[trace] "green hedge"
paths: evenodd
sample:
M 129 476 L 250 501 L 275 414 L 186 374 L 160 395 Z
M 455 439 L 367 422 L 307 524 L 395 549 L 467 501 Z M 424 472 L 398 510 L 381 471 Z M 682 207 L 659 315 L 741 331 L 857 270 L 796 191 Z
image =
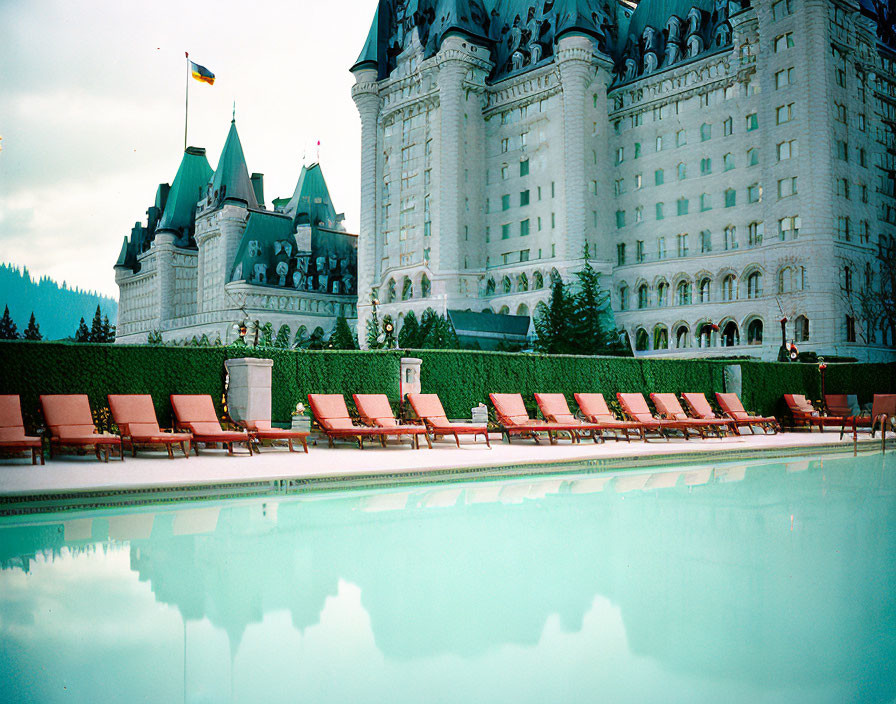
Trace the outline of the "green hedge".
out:
M 535 410 L 534 392 L 563 392 L 572 404 L 574 392 L 601 392 L 613 404 L 616 391 L 703 392 L 712 398 L 712 392 L 724 390 L 724 366 L 739 363 L 743 376 L 743 401 L 750 410 L 783 417 L 782 394 L 804 393 L 814 400 L 820 399 L 820 376 L 817 365 L 693 359 L 689 360 L 556 356 L 456 350 L 304 351 L 223 347 L 199 348 L 0 341 L 0 393 L 20 394 L 27 427 L 42 425 L 38 407 L 39 393 L 87 393 L 102 423 L 105 419 L 106 393 L 151 393 L 159 420 L 163 425 L 171 424 L 169 393 L 210 393 L 219 409 L 224 390 L 224 360 L 236 357 L 264 357 L 273 359 L 272 420 L 287 423 L 297 401 L 305 401 L 308 393 L 343 393 L 351 408 L 351 393 L 384 393 L 394 402 L 398 400 L 400 357 L 413 356 L 423 359 L 422 382 L 424 391 L 438 393 L 450 417 L 468 417 L 472 407 L 487 402 L 489 392 L 522 392 L 528 408 Z M 864 404 L 876 393 L 896 393 L 896 364 L 830 364 L 825 372 L 827 393 L 857 393 Z

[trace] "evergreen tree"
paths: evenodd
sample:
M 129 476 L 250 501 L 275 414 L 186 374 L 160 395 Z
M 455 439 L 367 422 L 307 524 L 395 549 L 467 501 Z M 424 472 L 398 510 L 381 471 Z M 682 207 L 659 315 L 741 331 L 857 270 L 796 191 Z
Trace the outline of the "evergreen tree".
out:
M 375 298 L 371 296 L 372 308 L 372 313 L 366 322 L 365 335 L 365 341 L 367 349 L 377 349 L 383 346 L 379 341 L 380 326 L 377 309 L 377 302 Z
M 103 316 L 102 331 L 103 342 L 110 343 L 114 343 L 116 335 L 116 328 L 110 324 L 108 315 Z
M 586 355 L 605 354 L 619 354 L 622 350 L 617 334 L 612 328 L 612 317 L 609 309 L 610 303 L 610 292 L 602 290 L 600 283 L 601 274 L 594 270 L 590 262 L 589 248 L 586 242 L 583 254 L 583 267 L 575 274 L 578 280 L 578 288 L 571 301 L 572 307 L 571 328 L 568 350 L 573 353 Z
M 293 339 L 292 348 L 295 349 L 304 348 L 307 344 L 308 340 L 307 333 L 307 327 L 304 325 L 299 325 L 297 330 Z
M 435 313 L 432 309 L 428 309 L 422 316 L 419 334 L 422 338 L 420 347 L 426 349 L 451 349 L 459 347 L 456 333 L 450 322 L 445 316 Z
M 345 317 L 339 316 L 336 322 L 335 328 L 328 341 L 328 347 L 333 349 L 352 350 L 357 348 L 354 337 Z
M 39 329 L 39 326 L 36 322 L 34 313 L 32 311 L 28 326 L 24 334 L 24 339 L 29 340 L 42 340 L 42 336 Z
M 92 323 L 87 341 L 93 343 L 99 343 L 104 341 L 103 324 L 100 307 L 98 304 L 96 310 Z
M 80 318 L 80 323 L 75 335 L 75 342 L 85 343 L 89 342 L 90 332 L 86 325 L 84 317 Z M 161 334 L 159 331 L 159 342 L 161 342 Z
M 322 327 L 318 326 L 312 331 L 307 344 L 307 349 L 320 350 L 324 348 L 324 340 L 323 340 L 325 333 Z
M 266 322 L 261 328 L 258 346 L 263 347 L 269 347 L 273 346 L 273 339 L 274 335 L 273 330 L 273 326 L 271 322 Z
M 537 351 L 553 354 L 569 353 L 572 334 L 571 316 L 572 310 L 571 300 L 561 278 L 558 276 L 552 281 L 550 303 L 547 310 L 537 310 L 534 322 L 536 335 L 534 346 Z
M 6 305 L 2 319 L 0 319 L 0 339 L 9 340 L 19 339 L 17 327 L 10 315 L 8 306 Z
M 276 338 L 273 345 L 278 348 L 289 348 L 290 343 L 291 331 L 287 324 L 282 324 L 278 330 Z
M 401 328 L 398 335 L 398 347 L 406 349 L 411 349 L 420 348 L 421 342 L 419 335 L 420 333 L 420 327 L 416 316 L 413 311 L 409 311 L 405 317 Z

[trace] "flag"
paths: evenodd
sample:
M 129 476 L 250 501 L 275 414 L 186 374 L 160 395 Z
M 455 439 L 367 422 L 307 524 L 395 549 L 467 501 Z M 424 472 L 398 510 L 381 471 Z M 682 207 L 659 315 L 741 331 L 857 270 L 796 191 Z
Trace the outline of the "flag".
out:
M 215 80 L 215 75 L 206 68 L 190 60 L 190 62 L 192 76 L 196 81 L 204 82 L 210 85 L 213 85 Z

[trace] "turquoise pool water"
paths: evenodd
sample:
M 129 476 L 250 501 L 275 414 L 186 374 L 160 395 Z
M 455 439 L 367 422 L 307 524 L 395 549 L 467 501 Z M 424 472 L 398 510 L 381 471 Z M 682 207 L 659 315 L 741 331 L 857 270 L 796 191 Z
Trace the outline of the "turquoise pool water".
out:
M 0 520 L 0 701 L 9 702 L 690 702 L 893 702 L 896 694 L 896 455 L 878 455 L 682 467 L 674 471 L 595 474 L 217 502 L 60 514 Z

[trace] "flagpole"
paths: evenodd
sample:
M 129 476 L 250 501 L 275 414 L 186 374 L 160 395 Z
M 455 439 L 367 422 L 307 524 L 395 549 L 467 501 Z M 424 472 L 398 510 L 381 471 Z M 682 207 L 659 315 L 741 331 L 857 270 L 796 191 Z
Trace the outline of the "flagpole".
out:
M 189 95 L 189 86 L 191 74 L 189 62 L 189 53 L 185 51 L 187 74 L 186 72 L 185 103 L 185 119 L 184 142 L 184 149 L 186 152 L 187 144 L 188 113 Z

